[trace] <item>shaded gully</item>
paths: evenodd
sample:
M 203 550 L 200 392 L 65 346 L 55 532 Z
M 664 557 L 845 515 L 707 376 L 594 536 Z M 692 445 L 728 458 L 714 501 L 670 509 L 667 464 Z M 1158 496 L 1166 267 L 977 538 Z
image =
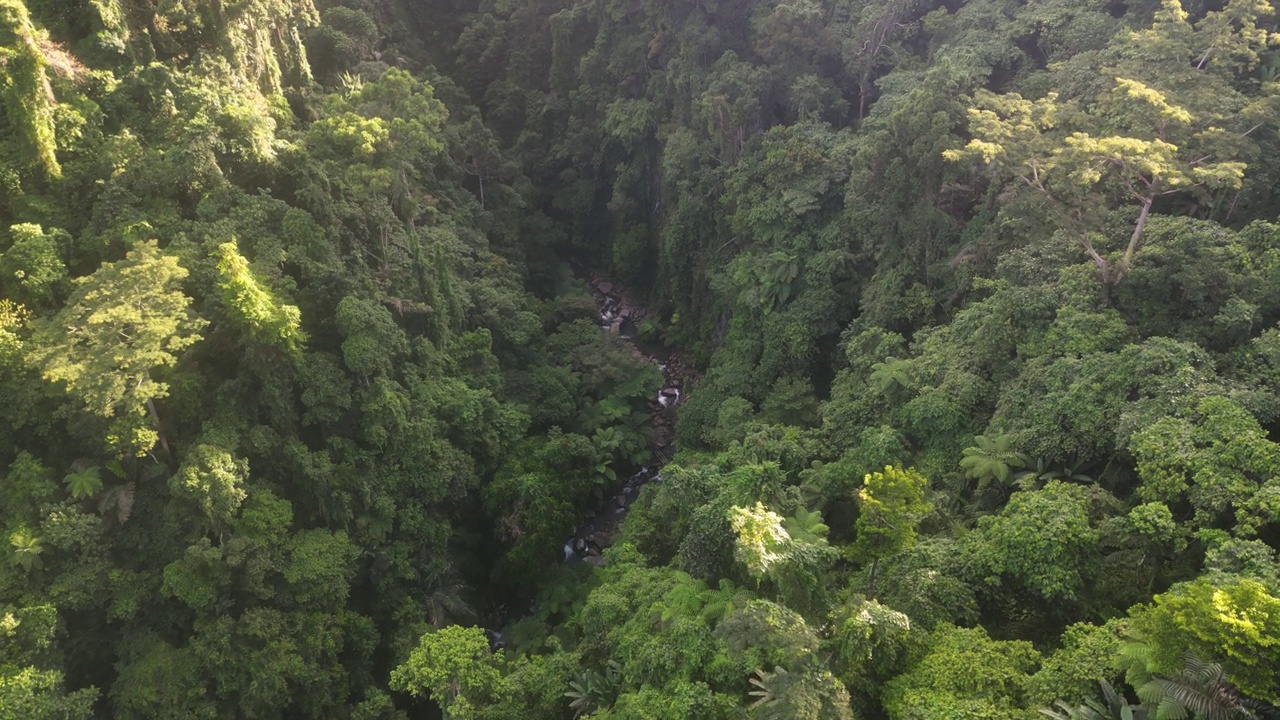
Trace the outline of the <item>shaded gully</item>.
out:
M 638 496 L 641 488 L 648 483 L 661 481 L 661 469 L 674 455 L 674 424 L 677 410 L 683 398 L 683 389 L 687 380 L 696 380 L 688 362 L 681 354 L 657 343 L 644 342 L 639 336 L 637 328 L 647 315 L 646 310 L 635 302 L 624 287 L 595 274 L 588 274 L 589 282 L 599 310 L 599 323 L 603 331 L 619 335 L 643 360 L 657 365 L 662 372 L 663 382 L 659 391 L 649 404 L 654 432 L 651 443 L 652 457 L 650 464 L 636 470 L 606 500 L 595 514 L 580 525 L 564 546 L 564 562 L 587 562 L 598 566 L 604 564 L 602 553 L 611 543 L 629 508 Z

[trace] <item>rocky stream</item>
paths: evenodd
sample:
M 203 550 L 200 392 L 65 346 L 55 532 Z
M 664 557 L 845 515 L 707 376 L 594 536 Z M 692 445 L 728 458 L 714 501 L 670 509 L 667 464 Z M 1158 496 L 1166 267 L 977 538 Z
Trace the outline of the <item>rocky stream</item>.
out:
M 649 405 L 654 431 L 651 443 L 651 462 L 632 473 L 603 503 L 594 515 L 583 522 L 564 545 L 565 561 L 604 565 L 603 550 L 609 546 L 628 510 L 645 484 L 661 481 L 661 469 L 674 455 L 674 422 L 687 382 L 695 380 L 691 366 L 683 355 L 660 344 L 647 342 L 640 338 L 638 329 L 649 313 L 636 303 L 625 288 L 619 284 L 595 275 L 589 275 L 589 283 L 597 303 L 602 331 L 618 334 L 631 346 L 639 357 L 658 366 L 663 376 L 662 387 Z

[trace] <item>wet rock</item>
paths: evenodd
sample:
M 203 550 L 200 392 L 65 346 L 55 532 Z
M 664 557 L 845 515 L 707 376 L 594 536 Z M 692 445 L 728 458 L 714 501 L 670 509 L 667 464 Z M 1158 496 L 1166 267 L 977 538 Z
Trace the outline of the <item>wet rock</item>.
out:
M 663 384 L 649 403 L 654 432 L 650 447 L 656 467 L 642 467 L 614 487 L 597 507 L 594 516 L 585 520 L 564 546 L 566 562 L 590 562 L 595 565 L 604 565 L 602 551 L 611 545 L 613 533 L 617 530 L 646 483 L 663 481 L 659 473 L 662 464 L 669 462 L 673 453 L 675 409 L 681 399 L 682 388 L 697 384 L 696 372 L 691 371 L 687 359 L 677 351 L 657 351 L 656 356 L 647 354 L 634 337 L 637 325 L 648 316 L 644 307 L 634 304 L 625 287 L 596 276 L 590 278 L 592 294 L 596 304 L 598 323 L 602 330 L 622 335 L 638 359 L 658 365 L 664 379 Z
M 498 631 L 487 629 L 484 630 L 486 636 L 487 636 L 491 653 L 494 653 L 506 647 L 505 644 L 502 633 Z

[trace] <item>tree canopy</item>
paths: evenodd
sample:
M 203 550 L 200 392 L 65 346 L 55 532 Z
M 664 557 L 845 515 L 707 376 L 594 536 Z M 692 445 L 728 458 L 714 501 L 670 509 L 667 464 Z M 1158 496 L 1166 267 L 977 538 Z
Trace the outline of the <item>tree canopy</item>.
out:
M 0 0 L 0 720 L 137 719 L 795 720 L 1273 718 L 1280 705 L 1280 17 L 1273 0 L 771 0 L 627 1 L 260 0 L 248 3 Z

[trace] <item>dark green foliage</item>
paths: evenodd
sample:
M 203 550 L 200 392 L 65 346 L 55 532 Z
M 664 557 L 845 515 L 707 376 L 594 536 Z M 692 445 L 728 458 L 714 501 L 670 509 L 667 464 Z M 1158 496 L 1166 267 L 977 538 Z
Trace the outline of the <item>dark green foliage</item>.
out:
M 0 0 L 0 694 L 0 718 L 465 718 L 469 720 L 947 718 L 1266 718 L 1280 698 L 1280 449 L 1280 226 L 1273 224 L 1277 182 L 1276 9 L 1262 0 L 964 0 L 407 2 L 398 0 L 123 3 L 106 0 Z M 636 342 L 602 330 L 596 300 L 574 272 L 614 284 Z M 672 413 L 677 458 L 640 492 L 612 502 L 624 477 L 667 456 Z M 564 564 L 564 542 L 576 536 L 605 551 Z M 680 384 L 676 409 L 655 402 L 665 381 Z
M 1145 708 L 1131 706 L 1127 699 L 1120 695 L 1111 684 L 1104 680 L 1099 683 L 1102 694 L 1101 700 L 1093 697 L 1087 698 L 1083 704 L 1075 706 L 1061 700 L 1055 701 L 1055 708 L 1041 708 L 1040 713 L 1055 720 L 1146 720 L 1147 712 Z

